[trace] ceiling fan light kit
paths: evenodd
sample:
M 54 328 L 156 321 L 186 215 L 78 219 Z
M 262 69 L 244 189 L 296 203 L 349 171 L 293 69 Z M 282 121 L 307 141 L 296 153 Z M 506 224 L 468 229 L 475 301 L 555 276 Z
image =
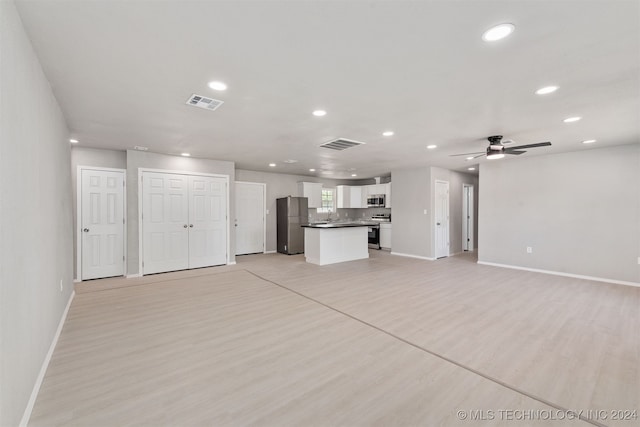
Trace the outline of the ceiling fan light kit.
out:
M 502 159 L 507 154 L 518 155 L 526 153 L 525 148 L 534 148 L 548 146 L 552 146 L 551 142 L 545 142 L 509 147 L 505 147 L 502 141 L 502 135 L 496 135 L 487 137 L 490 145 L 486 148 L 486 152 L 456 154 L 451 156 L 467 156 L 471 154 L 478 154 L 473 159 L 484 156 L 490 160 Z M 470 158 L 466 159 L 470 161 Z M 505 140 L 511 142 L 510 140 Z

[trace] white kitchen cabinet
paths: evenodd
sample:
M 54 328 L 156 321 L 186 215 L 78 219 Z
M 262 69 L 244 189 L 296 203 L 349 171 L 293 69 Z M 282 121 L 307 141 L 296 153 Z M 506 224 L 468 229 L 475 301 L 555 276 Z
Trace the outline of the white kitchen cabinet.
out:
M 380 226 L 380 247 L 383 248 L 387 249 L 391 249 L 391 244 L 392 224 L 390 223 L 381 223 Z
M 350 208 L 366 208 L 366 202 L 364 205 L 362 202 L 362 187 L 360 186 L 351 186 L 350 189 Z
M 352 186 L 342 185 L 336 187 L 337 191 L 337 208 L 359 208 L 363 207 L 362 202 L 362 188 L 359 186 Z
M 368 207 L 367 198 L 373 195 L 385 195 L 385 208 L 391 208 L 391 183 L 386 183 L 382 184 L 377 184 L 360 186 L 362 194 L 361 195 L 361 207 L 365 208 Z
M 384 184 L 385 186 L 385 192 L 384 194 L 386 195 L 385 200 L 385 208 L 389 208 L 393 207 L 391 205 L 392 196 L 391 198 L 391 183 Z
M 320 208 L 322 205 L 322 183 L 300 182 L 298 184 L 298 196 L 308 198 L 308 208 Z

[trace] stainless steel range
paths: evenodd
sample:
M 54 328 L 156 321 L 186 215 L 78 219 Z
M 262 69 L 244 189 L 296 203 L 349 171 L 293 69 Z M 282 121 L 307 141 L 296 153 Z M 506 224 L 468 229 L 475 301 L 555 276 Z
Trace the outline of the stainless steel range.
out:
M 391 222 L 391 214 L 387 213 L 382 213 L 378 214 L 373 214 L 371 219 L 372 221 L 383 222 Z

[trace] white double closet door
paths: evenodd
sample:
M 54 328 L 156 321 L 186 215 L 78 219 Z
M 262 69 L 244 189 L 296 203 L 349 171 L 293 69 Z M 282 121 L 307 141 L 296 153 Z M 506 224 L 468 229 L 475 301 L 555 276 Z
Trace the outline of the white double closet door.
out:
M 142 172 L 142 192 L 143 274 L 148 274 L 226 264 L 227 258 L 227 178 L 168 173 Z

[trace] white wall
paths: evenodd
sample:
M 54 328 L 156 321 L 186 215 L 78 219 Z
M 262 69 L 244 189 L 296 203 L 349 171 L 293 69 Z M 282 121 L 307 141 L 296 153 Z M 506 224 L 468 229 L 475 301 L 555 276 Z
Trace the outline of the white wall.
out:
M 15 426 L 19 424 L 64 310 L 72 292 L 72 212 L 69 135 L 63 116 L 22 25 L 13 1 L 0 1 L 0 294 L 0 426 Z M 64 288 L 60 292 L 60 280 Z
M 126 155 L 127 161 L 127 238 L 128 242 L 127 251 L 127 275 L 139 274 L 138 196 L 138 169 L 143 168 L 227 175 L 229 176 L 229 205 L 231 230 L 229 235 L 230 243 L 230 261 L 235 261 L 235 234 L 233 230 L 233 218 L 235 218 L 235 188 L 233 184 L 235 180 L 235 166 L 233 162 L 175 156 L 132 150 L 128 150 Z
M 392 209 L 392 253 L 396 253 L 427 258 L 432 258 L 430 225 L 432 216 L 431 205 L 430 171 L 428 167 L 416 169 L 392 171 L 391 179 Z M 426 209 L 427 215 L 423 214 Z
M 435 198 L 435 180 L 449 181 L 450 203 L 449 209 L 450 217 L 449 229 L 450 245 L 450 254 L 455 254 L 462 251 L 462 184 L 474 184 L 475 199 L 476 204 L 478 199 L 478 177 L 473 175 L 435 167 L 425 167 L 416 169 L 392 171 L 392 221 L 393 225 L 392 240 L 392 252 L 432 259 L 435 258 L 435 227 L 434 218 Z M 477 206 L 474 224 L 474 238 L 476 248 L 478 244 L 477 225 Z
M 479 261 L 615 280 L 640 283 L 640 266 L 637 261 L 640 254 L 640 144 L 516 159 L 481 164 L 480 172 L 480 234 Z M 526 254 L 526 246 L 533 247 L 533 253 Z

